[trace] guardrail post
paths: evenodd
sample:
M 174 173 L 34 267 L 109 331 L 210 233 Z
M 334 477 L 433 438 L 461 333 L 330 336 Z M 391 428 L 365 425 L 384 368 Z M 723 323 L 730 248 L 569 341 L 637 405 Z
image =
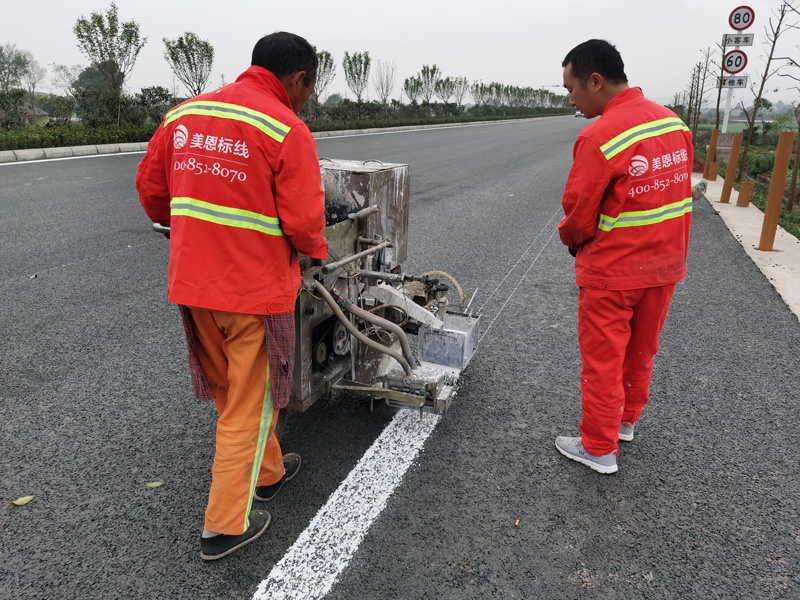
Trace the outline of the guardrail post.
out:
M 714 160 L 716 151 L 716 147 L 718 138 L 720 132 L 719 129 L 713 129 L 711 137 L 708 152 L 704 168 L 703 176 L 704 180 L 709 178 L 710 166 Z
M 749 206 L 751 198 L 754 185 L 754 181 L 744 181 L 741 182 L 738 196 L 736 204 L 737 207 L 745 207 Z M 735 173 L 735 167 L 734 170 Z
M 785 189 L 788 169 L 795 132 L 780 132 L 778 144 L 764 218 L 760 241 L 757 249 L 763 251 L 772 251 Z
M 730 154 L 727 165 L 727 169 L 722 191 L 719 202 L 722 203 L 729 203 L 736 172 L 736 166 L 738 163 L 740 150 L 743 139 L 743 133 L 734 135 Z M 747 200 L 749 204 L 749 195 Z

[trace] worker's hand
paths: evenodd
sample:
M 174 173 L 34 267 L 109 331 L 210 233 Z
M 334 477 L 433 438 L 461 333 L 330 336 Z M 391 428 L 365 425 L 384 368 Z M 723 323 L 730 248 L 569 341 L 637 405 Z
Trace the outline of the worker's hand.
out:
M 578 248 L 573 248 L 571 247 L 567 249 L 572 257 L 576 257 L 578 250 Z

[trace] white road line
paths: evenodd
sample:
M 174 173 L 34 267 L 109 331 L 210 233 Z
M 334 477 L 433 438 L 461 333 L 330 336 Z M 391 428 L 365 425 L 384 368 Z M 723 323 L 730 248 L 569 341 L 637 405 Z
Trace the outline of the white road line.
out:
M 18 165 L 22 165 L 42 163 L 48 163 L 58 161 L 75 160 L 95 158 L 105 158 L 117 156 L 127 156 L 135 154 L 144 154 L 146 151 L 131 151 L 127 152 L 120 152 L 101 154 L 96 154 L 81 156 L 77 156 L 50 158 L 30 160 L 23 160 L 0 163 L 0 167 Z
M 382 511 L 388 500 L 441 418 L 427 413 L 421 419 L 418 411 L 404 409 L 399 411 L 339 487 L 330 497 L 287 553 L 274 567 L 268 577 L 259 586 L 253 597 L 254 600 L 308 600 L 322 598 L 330 591 L 337 578 L 349 563 L 372 524 Z

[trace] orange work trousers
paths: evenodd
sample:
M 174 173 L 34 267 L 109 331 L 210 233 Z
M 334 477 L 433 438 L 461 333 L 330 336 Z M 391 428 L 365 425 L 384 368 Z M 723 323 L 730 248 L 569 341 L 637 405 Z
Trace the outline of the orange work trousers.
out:
M 621 421 L 636 422 L 649 399 L 649 391 L 654 357 L 659 347 L 659 337 L 666 319 L 675 284 L 662 286 L 630 290 L 608 290 L 581 288 L 579 293 L 578 330 L 582 364 L 581 376 L 582 416 L 580 427 L 583 447 L 590 455 L 601 456 L 618 450 L 618 433 Z
M 271 401 L 268 356 L 262 318 L 257 315 L 232 313 L 189 307 L 194 327 L 197 357 L 215 396 L 214 402 L 219 415 L 216 433 L 216 451 L 212 471 L 212 481 L 205 518 L 205 529 L 223 534 L 238 535 L 244 533 L 249 525 L 248 519 L 256 486 L 270 485 L 280 480 L 284 473 L 282 453 L 275 431 L 278 413 Z

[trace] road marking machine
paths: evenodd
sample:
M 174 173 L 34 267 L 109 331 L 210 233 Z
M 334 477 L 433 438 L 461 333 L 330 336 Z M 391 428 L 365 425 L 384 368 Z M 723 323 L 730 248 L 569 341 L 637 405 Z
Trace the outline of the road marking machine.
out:
M 477 349 L 480 316 L 473 313 L 460 286 L 451 276 L 439 271 L 416 275 L 402 273 L 402 263 L 407 259 L 410 194 L 409 165 L 364 161 L 320 159 L 326 209 L 326 226 L 324 234 L 329 249 L 326 261 L 299 256 L 302 281 L 295 308 L 296 350 L 289 409 L 305 412 L 316 400 L 334 392 L 345 390 L 388 401 L 389 405 L 444 414 L 452 402 L 454 383 Z M 155 224 L 154 228 L 168 236 L 168 228 Z M 458 304 L 450 296 L 457 291 Z

